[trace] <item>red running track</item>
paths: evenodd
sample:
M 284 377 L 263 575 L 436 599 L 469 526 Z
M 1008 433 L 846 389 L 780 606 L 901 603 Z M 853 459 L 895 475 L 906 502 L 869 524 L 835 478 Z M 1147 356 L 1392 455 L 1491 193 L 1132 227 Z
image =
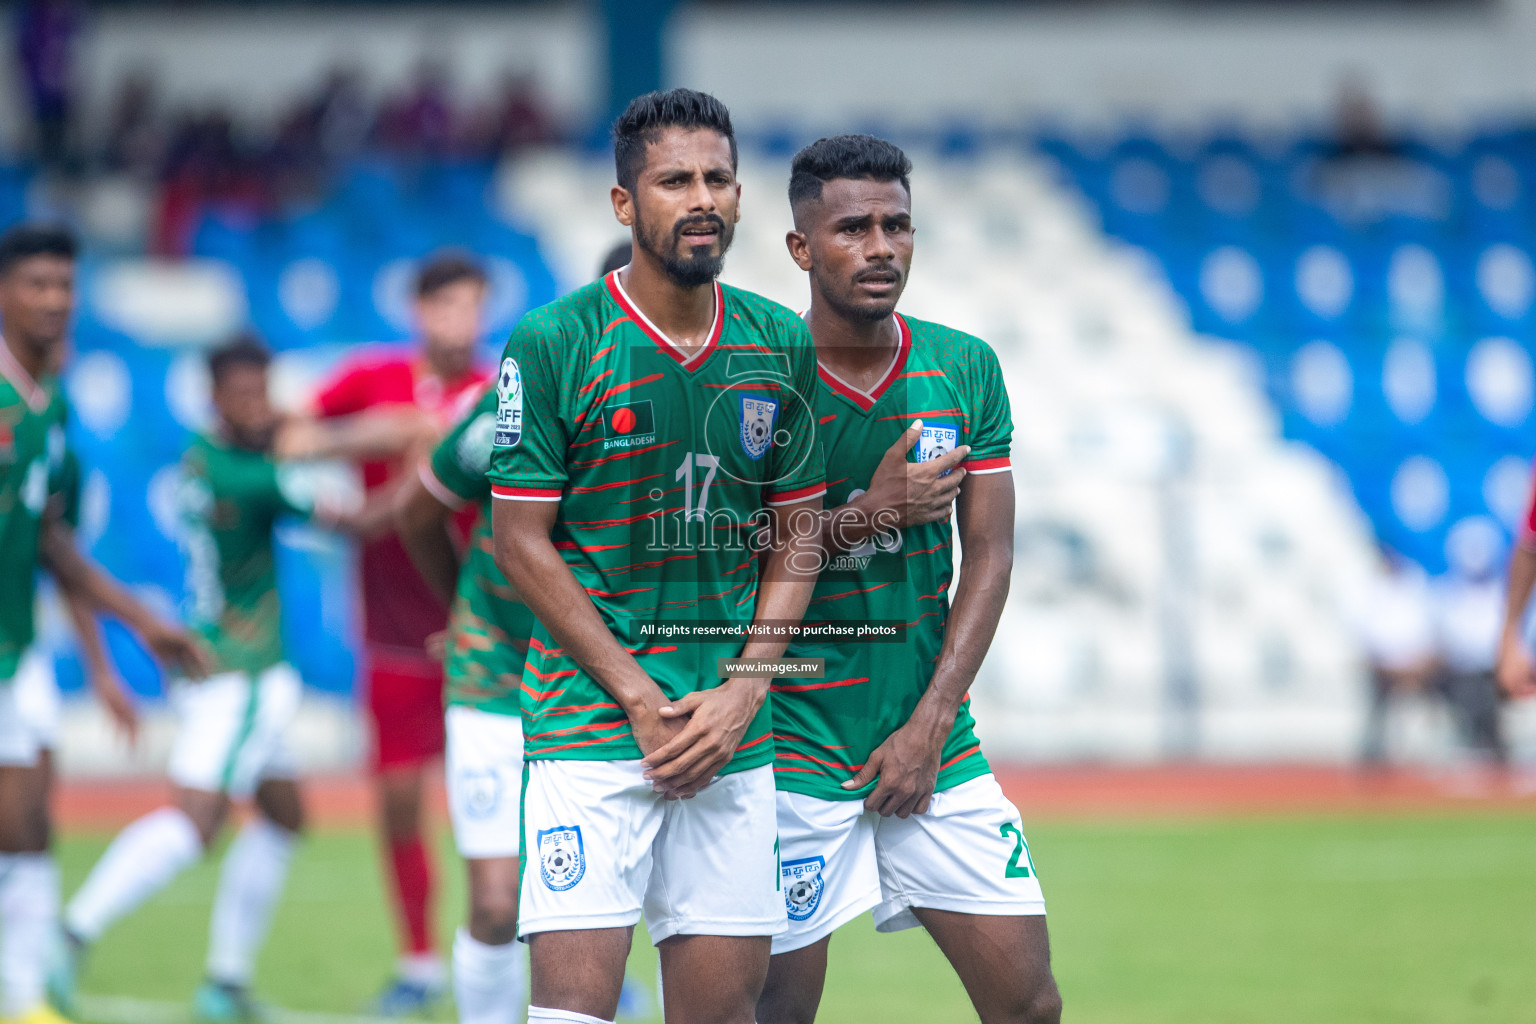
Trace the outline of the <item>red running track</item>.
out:
M 1345 768 L 1296 765 L 1219 766 L 1175 764 L 1151 767 L 1068 766 L 1056 767 L 998 767 L 999 780 L 1027 819 L 1129 819 L 1325 813 L 1362 814 L 1470 809 L 1536 812 L 1536 775 L 1503 777 L 1470 771 L 1434 775 L 1404 770 L 1365 772 Z M 64 829 L 113 830 L 164 803 L 170 790 L 160 779 L 119 780 L 69 780 L 60 785 L 55 804 L 57 821 Z M 319 826 L 359 827 L 371 820 L 374 800 L 367 777 L 359 775 L 313 777 L 303 783 L 312 821 Z M 432 784 L 438 814 L 444 812 L 441 784 Z

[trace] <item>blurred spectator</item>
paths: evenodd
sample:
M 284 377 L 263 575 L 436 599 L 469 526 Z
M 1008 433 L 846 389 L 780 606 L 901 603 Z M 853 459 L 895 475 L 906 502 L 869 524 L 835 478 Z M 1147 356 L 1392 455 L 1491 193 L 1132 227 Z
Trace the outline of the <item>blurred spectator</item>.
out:
M 161 199 L 151 244 L 156 255 L 182 255 L 189 251 L 191 237 L 204 210 L 216 204 L 228 214 L 253 220 L 262 207 L 265 193 L 259 171 L 239 145 L 230 113 L 220 107 L 183 117 L 173 132 L 166 161 Z
M 166 130 L 159 112 L 154 81 L 148 70 L 139 69 L 126 76 L 118 87 L 107 122 L 102 151 L 102 163 L 106 170 L 147 178 L 159 171 L 166 144 Z
M 1500 704 L 1495 672 L 1504 613 L 1504 584 L 1500 574 L 1503 544 L 1502 534 L 1490 520 L 1470 520 L 1454 527 L 1446 543 L 1453 568 L 1433 586 L 1436 637 L 1444 675 L 1441 683 L 1465 743 L 1479 757 L 1501 766 L 1509 757 L 1500 721 Z
M 364 146 L 374 122 L 374 113 L 367 101 L 358 72 L 350 67 L 337 67 L 330 72 L 314 103 L 314 117 L 318 130 L 318 141 L 325 158 L 333 164 L 354 157 Z
M 1451 183 L 1437 170 L 1412 157 L 1401 139 L 1388 132 L 1371 97 L 1359 81 L 1350 79 L 1343 84 L 1337 108 L 1334 143 L 1322 154 L 1309 183 L 1315 199 L 1341 221 L 1360 228 L 1394 215 L 1429 220 L 1444 220 L 1450 212 Z
M 449 153 L 454 136 L 454 117 L 451 109 L 449 83 L 446 69 L 440 61 L 424 58 L 419 64 L 409 90 L 386 103 L 375 127 L 375 140 L 382 149 L 400 155 L 418 157 L 440 156 Z
M 483 108 L 467 131 L 466 148 L 473 153 L 494 156 L 529 146 L 556 141 L 556 132 L 539 96 L 533 76 L 522 73 L 508 73 L 502 80 L 498 96 Z
M 1371 695 L 1361 755 L 1366 765 L 1379 765 L 1386 759 L 1386 723 L 1395 696 L 1426 691 L 1431 684 L 1435 663 L 1435 624 L 1432 616 L 1428 577 L 1418 566 L 1390 549 L 1383 548 L 1383 570 L 1366 594 L 1359 626 L 1371 673 Z
M 80 28 L 81 12 L 74 0 L 22 0 L 17 9 L 15 43 L 34 128 L 34 140 L 40 160 L 47 166 L 60 167 L 66 163 L 70 154 L 70 131 L 76 86 L 73 62 L 74 42 Z

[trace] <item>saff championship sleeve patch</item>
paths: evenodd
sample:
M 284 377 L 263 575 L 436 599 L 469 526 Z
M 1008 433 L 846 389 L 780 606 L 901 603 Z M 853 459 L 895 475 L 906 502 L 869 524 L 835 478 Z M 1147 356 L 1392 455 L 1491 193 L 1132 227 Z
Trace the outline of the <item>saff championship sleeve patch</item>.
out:
M 520 371 L 516 358 L 508 357 L 502 361 L 497 380 L 497 394 L 498 400 L 493 444 L 497 447 L 515 447 L 521 439 L 523 424 L 523 389 Z

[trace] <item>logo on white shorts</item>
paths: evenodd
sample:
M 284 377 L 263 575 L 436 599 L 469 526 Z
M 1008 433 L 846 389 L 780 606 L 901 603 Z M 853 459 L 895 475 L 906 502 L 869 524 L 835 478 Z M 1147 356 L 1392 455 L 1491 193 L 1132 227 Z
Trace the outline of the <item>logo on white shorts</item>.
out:
M 535 833 L 542 877 L 547 887 L 555 891 L 565 891 L 577 884 L 584 875 L 585 861 L 580 826 L 557 826 Z
M 464 810 L 467 816 L 476 819 L 485 819 L 494 815 L 501 803 L 502 787 L 500 774 L 493 770 L 465 769 L 458 774 Z
M 785 897 L 787 915 L 791 920 L 802 921 L 809 919 L 818 908 L 824 888 L 822 873 L 825 866 L 825 858 L 818 856 L 799 860 L 783 862 L 781 866 L 782 886 Z

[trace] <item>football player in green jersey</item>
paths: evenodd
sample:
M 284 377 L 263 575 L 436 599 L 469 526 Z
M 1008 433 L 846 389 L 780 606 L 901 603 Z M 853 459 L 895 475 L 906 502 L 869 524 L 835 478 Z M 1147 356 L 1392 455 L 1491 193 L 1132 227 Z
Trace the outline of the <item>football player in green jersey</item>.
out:
M 3 1017 L 37 1023 L 57 1018 L 44 1002 L 48 958 L 57 926 L 58 874 L 50 855 L 51 833 L 45 788 L 38 785 L 39 738 L 18 707 L 15 677 L 33 641 L 35 583 L 40 567 L 52 572 L 63 592 L 93 611 L 114 615 L 135 631 L 158 657 L 197 669 L 201 664 L 200 648 L 186 632 L 162 621 L 81 555 L 61 514 L 61 477 L 68 454 L 65 429 L 66 411 L 55 374 L 72 311 L 76 244 L 69 232 L 56 228 L 21 224 L 0 236 L 0 513 L 0 983 L 4 989 Z
M 516 941 L 523 741 L 520 698 L 523 665 L 534 620 L 493 560 L 488 473 L 497 408 L 497 392 L 489 388 L 474 409 L 449 431 L 397 497 L 396 532 L 427 583 L 451 610 L 444 655 L 447 698 L 445 774 L 454 839 L 468 871 L 469 922 L 456 936 L 452 952 L 455 999 L 461 1024 L 517 1024 L 526 998 L 522 954 Z M 461 558 L 450 527 L 454 514 L 472 503 L 480 509 L 466 552 Z
M 805 623 L 891 623 L 901 642 L 794 642 L 791 655 L 826 658 L 824 680 L 776 680 L 773 691 L 782 871 L 789 930 L 774 939 L 772 964 L 756 1018 L 764 1024 L 810 1024 L 820 1003 L 831 933 L 871 908 L 881 932 L 923 925 L 955 967 L 984 1024 L 1055 1024 L 1061 1002 L 1051 973 L 1043 898 L 1017 812 L 995 781 L 977 743 L 966 696 L 1000 621 L 1012 567 L 1014 488 L 1010 467 L 1011 416 L 997 357 L 985 343 L 964 333 L 896 313 L 914 252 L 909 160 L 897 147 L 868 135 L 822 138 L 794 157 L 789 193 L 796 226 L 787 239 L 791 257 L 809 276 L 811 299 L 807 314 L 819 361 L 818 417 L 827 454 L 829 563 L 819 579 Z M 933 518 L 932 495 L 956 498 L 955 524 L 966 556 L 957 580 L 953 571 L 954 532 L 947 513 Z M 919 465 L 944 466 L 947 476 L 908 475 L 901 454 L 909 448 Z
M 182 547 L 186 558 L 188 619 L 211 653 L 212 672 L 205 680 L 174 683 L 170 695 L 180 721 L 168 766 L 174 801 L 132 823 L 115 838 L 70 902 L 63 923 L 68 955 L 63 973 L 72 976 L 84 950 L 109 927 L 198 860 L 217 838 L 235 800 L 252 800 L 256 813 L 243 825 L 226 854 L 212 915 L 205 981 L 193 999 L 196 1017 L 215 1024 L 253 1020 L 259 1015 L 247 988 L 304 819 L 287 732 L 300 703 L 302 683 L 284 656 L 273 534 L 278 520 L 295 517 L 366 535 L 387 523 L 387 509 L 343 510 L 304 464 L 278 461 L 272 454 L 282 423 L 268 396 L 268 351 L 253 338 L 241 337 L 211 352 L 209 362 L 216 425 L 193 440 L 183 459 L 183 480 L 179 490 Z M 306 441 L 315 457 L 352 455 L 340 442 L 328 450 L 322 437 Z M 388 425 L 381 421 L 373 434 L 388 434 Z
M 660 951 L 668 1021 L 751 1024 L 772 936 L 785 926 L 778 892 L 767 674 L 723 673 L 725 659 L 779 657 L 787 640 L 760 627 L 800 621 L 814 580 L 824 479 L 811 406 L 816 371 L 808 331 L 793 311 L 716 281 L 738 217 L 735 142 L 727 110 L 711 96 L 679 88 L 635 99 L 615 124 L 615 215 L 633 234 L 631 264 L 524 317 L 509 341 L 497 380 L 498 406 L 491 470 L 496 561 L 537 616 L 521 686 L 526 755 L 520 933 L 530 939 L 533 1023 L 610 1021 L 614 1016 L 633 928 L 642 912 Z

